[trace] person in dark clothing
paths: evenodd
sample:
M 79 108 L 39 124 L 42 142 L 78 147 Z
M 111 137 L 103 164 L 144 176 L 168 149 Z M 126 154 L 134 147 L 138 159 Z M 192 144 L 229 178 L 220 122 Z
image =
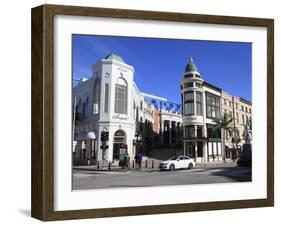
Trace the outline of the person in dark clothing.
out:
M 139 152 L 137 157 L 138 165 L 138 169 L 141 170 L 142 164 L 142 154 L 140 153 Z
M 135 162 L 135 166 L 137 170 L 138 168 L 138 154 L 136 154 L 134 158 Z
M 126 154 L 126 168 L 129 168 L 130 166 L 130 157 L 127 151 Z

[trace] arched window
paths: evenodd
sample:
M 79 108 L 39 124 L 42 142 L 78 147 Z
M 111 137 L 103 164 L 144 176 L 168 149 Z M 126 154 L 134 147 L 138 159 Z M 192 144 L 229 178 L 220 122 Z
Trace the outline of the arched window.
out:
M 101 79 L 97 78 L 96 77 L 93 89 L 93 114 L 98 114 L 99 112 L 99 108 L 100 92 L 100 80 Z
M 121 78 L 118 78 L 115 87 L 115 113 L 127 114 L 127 105 L 128 89 L 127 84 L 125 80 Z

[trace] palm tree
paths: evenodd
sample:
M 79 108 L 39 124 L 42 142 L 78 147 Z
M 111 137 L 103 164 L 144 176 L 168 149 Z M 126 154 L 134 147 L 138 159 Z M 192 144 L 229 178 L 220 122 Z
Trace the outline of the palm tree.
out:
M 222 150 L 224 163 L 226 161 L 225 144 L 226 131 L 230 133 L 232 131 L 232 127 L 230 125 L 231 121 L 232 123 L 232 118 L 226 112 L 221 119 L 214 119 L 215 123 L 215 129 L 222 132 Z
M 238 128 L 234 127 L 232 129 L 233 134 L 232 139 L 233 146 L 236 150 L 238 145 L 241 141 L 241 140 L 239 136 L 239 132 Z

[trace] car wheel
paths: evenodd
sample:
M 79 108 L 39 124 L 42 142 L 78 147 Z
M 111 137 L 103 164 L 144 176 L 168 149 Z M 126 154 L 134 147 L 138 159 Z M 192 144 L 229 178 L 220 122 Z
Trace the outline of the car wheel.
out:
M 193 168 L 193 164 L 191 162 L 188 167 L 188 169 L 192 169 Z
M 175 169 L 175 168 L 174 164 L 171 164 L 169 168 L 170 171 L 174 171 Z

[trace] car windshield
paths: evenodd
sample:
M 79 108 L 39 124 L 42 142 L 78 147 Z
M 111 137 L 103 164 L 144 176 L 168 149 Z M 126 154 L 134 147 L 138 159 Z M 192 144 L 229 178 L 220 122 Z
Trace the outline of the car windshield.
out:
M 169 159 L 170 160 L 175 160 L 179 157 L 178 156 L 174 156 Z

